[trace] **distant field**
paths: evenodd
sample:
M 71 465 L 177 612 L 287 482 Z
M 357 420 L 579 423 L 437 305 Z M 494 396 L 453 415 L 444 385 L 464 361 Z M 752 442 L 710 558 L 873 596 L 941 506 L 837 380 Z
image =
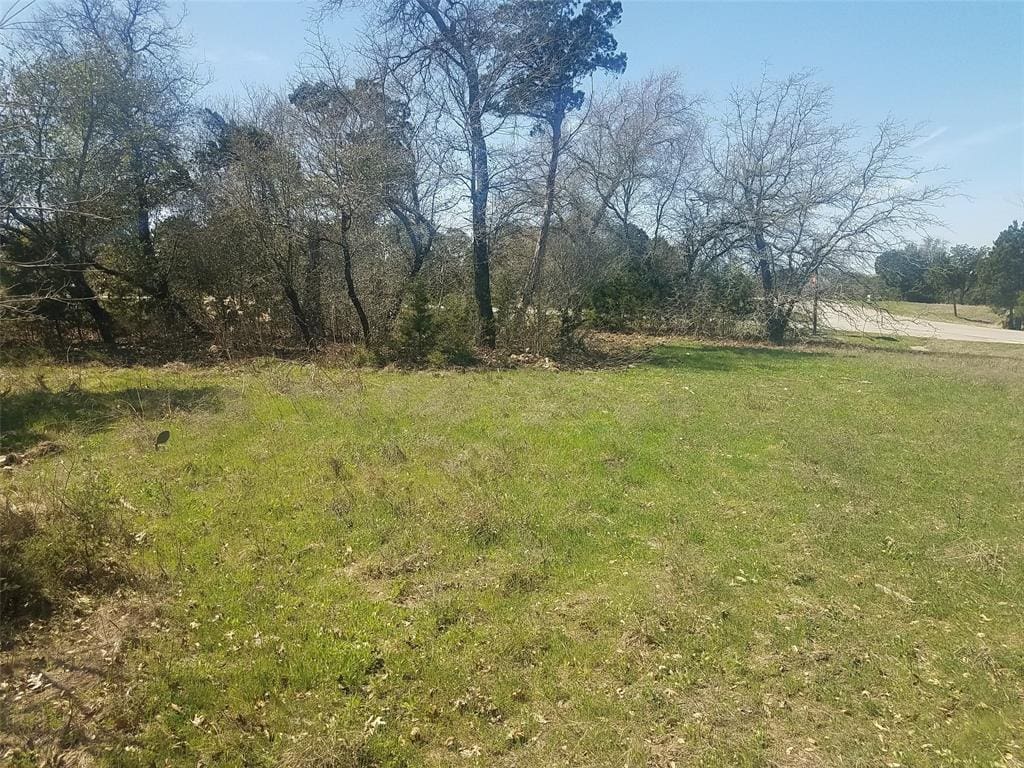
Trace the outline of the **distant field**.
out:
M 56 484 L 105 488 L 137 537 L 133 561 L 145 575 L 136 594 L 108 599 L 111 621 L 91 618 L 89 603 L 50 647 L 0 656 L 0 753 L 17 765 L 33 765 L 47 748 L 93 752 L 103 764 L 127 766 L 631 766 L 1020 765 L 1024 754 L 1024 479 L 1022 468 L 1024 350 L 934 342 L 928 354 L 879 341 L 810 351 L 671 344 L 631 366 L 584 371 L 397 372 L 335 369 L 270 361 L 202 369 L 33 366 L 2 371 L 4 442 L 18 451 L 50 438 L 68 449 L 0 473 L 0 493 L 19 498 Z M 125 641 L 99 661 L 109 688 L 83 681 L 74 705 L 54 690 L 71 637 L 80 659 L 112 632 Z M 165 449 L 154 450 L 152 438 L 165 427 L 172 435 Z
M 988 325 L 999 325 L 1001 318 L 987 306 L 981 305 L 957 305 L 957 315 L 953 315 L 953 304 L 908 302 L 898 301 L 879 301 L 874 304 L 892 313 L 898 315 L 935 321 Z

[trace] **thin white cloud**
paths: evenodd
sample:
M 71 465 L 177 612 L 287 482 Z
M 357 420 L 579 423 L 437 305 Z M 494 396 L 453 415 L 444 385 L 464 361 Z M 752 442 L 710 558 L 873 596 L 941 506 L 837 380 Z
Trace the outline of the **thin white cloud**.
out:
M 913 148 L 919 148 L 931 142 L 945 134 L 949 130 L 949 126 L 940 126 L 926 135 L 921 137 L 913 144 Z
M 1024 134 L 1024 121 L 1016 121 L 989 125 L 958 136 L 944 136 L 940 141 L 938 136 L 929 136 L 917 144 L 916 148 L 922 148 L 921 156 L 944 165 L 952 159 L 969 152 Z M 942 134 L 948 133 L 945 129 L 941 129 Z

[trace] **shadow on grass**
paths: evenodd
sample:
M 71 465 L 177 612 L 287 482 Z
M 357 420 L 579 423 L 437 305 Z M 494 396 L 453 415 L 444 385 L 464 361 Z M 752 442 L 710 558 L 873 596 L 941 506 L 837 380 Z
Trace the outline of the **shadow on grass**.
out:
M 693 371 L 724 372 L 745 368 L 777 369 L 793 367 L 820 356 L 821 352 L 802 351 L 793 349 L 746 346 L 715 346 L 701 345 L 693 347 L 662 346 L 653 349 L 647 364 L 655 367 L 676 368 Z
M 221 407 L 219 388 L 211 386 L 183 387 L 160 386 L 156 387 L 127 388 L 111 391 L 91 391 L 76 389 L 59 392 L 39 388 L 5 395 L 0 400 L 0 451 L 19 451 L 30 447 L 43 440 L 57 437 L 57 433 L 73 428 L 89 434 L 111 427 L 114 422 L 126 417 L 145 419 L 168 417 L 180 412 L 215 411 Z
M 999 328 L 998 324 L 992 320 L 968 317 L 962 314 L 958 316 L 955 316 L 953 320 L 948 320 L 945 322 L 964 322 L 978 325 Z

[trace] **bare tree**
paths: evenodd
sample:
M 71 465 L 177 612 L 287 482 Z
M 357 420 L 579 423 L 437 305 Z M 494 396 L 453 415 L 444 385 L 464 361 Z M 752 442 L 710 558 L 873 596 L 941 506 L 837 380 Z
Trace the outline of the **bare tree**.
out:
M 390 65 L 397 53 L 387 36 L 369 36 L 360 50 L 366 74 L 356 77 L 351 85 L 346 84 L 346 73 L 329 44 L 321 38 L 317 42 L 311 64 L 304 73 L 309 83 L 332 89 L 349 114 L 349 122 L 359 128 L 347 134 L 346 142 L 362 144 L 367 151 L 375 144 L 377 184 L 363 186 L 363 193 L 374 195 L 376 209 L 390 215 L 391 222 L 404 238 L 410 252 L 406 269 L 394 275 L 392 296 L 378 296 L 386 305 L 380 314 L 380 337 L 386 337 L 398 316 L 406 290 L 419 275 L 430 258 L 440 233 L 440 218 L 449 216 L 457 204 L 458 192 L 447 169 L 452 165 L 452 149 L 441 128 L 445 116 L 436 101 L 427 97 L 428 78 L 414 68 L 394 67 Z M 334 106 L 334 118 L 327 115 L 307 115 L 313 121 L 337 119 L 338 106 Z M 323 129 L 311 124 L 311 135 L 320 134 L 322 143 Z M 383 215 L 376 223 L 385 229 L 389 223 Z
M 715 191 L 716 181 L 701 151 L 694 160 L 695 166 L 685 171 L 673 173 L 671 195 L 666 194 L 663 213 L 659 216 L 658 228 L 670 239 L 680 257 L 681 279 L 684 288 L 696 287 L 707 274 L 735 256 L 743 242 L 743 236 L 730 221 L 731 210 L 723 204 L 722 196 Z
M 321 336 L 321 324 L 315 292 L 302 282 L 310 277 L 310 261 L 319 257 L 319 243 L 308 225 L 315 202 L 309 176 L 301 161 L 302 139 L 290 105 L 283 98 L 264 92 L 251 92 L 245 110 L 223 117 L 218 113 L 208 112 L 206 123 L 212 138 L 203 154 L 203 164 L 210 169 L 205 176 L 202 192 L 206 209 L 205 218 L 212 221 L 228 220 L 235 234 L 230 243 L 235 259 L 258 271 L 277 286 L 304 343 L 313 347 Z
M 594 234 L 609 214 L 620 227 L 637 224 L 654 227 L 677 190 L 683 174 L 698 150 L 700 131 L 697 108 L 699 101 L 686 95 L 681 89 L 678 76 L 673 71 L 645 77 L 641 82 L 621 85 L 600 98 L 589 113 L 579 139 L 570 151 L 573 189 L 590 211 L 589 233 Z
M 387 207 L 397 180 L 411 173 L 401 149 L 401 135 L 407 122 L 403 103 L 387 99 L 375 82 L 359 79 L 351 86 L 346 85 L 335 70 L 331 70 L 331 80 L 302 84 L 289 97 L 301 116 L 304 133 L 308 140 L 308 162 L 315 188 L 327 204 L 324 208 L 337 218 L 346 290 L 359 320 L 365 344 L 370 345 L 371 332 L 368 317 L 357 291 L 353 271 L 353 253 L 350 232 L 355 221 L 361 219 L 373 227 Z
M 919 134 L 892 119 L 879 123 L 864 146 L 856 146 L 860 135 L 853 127 L 833 123 L 830 92 L 805 73 L 776 81 L 766 75 L 751 89 L 736 89 L 729 98 L 729 113 L 720 125 L 720 135 L 710 159 L 716 192 L 727 225 L 742 237 L 742 245 L 759 277 L 763 294 L 762 314 L 766 336 L 777 344 L 783 340 L 794 312 L 819 269 L 845 271 L 868 268 L 876 255 L 924 225 L 935 223 L 932 206 L 948 194 L 948 189 L 925 183 L 927 172 L 916 165 L 910 153 Z
M 650 258 L 668 236 L 680 237 L 684 219 L 677 210 L 682 199 L 696 196 L 701 166 L 701 140 L 703 129 L 698 100 L 682 91 L 677 74 L 669 72 L 647 77 L 639 82 L 617 85 L 595 99 L 572 129 L 576 135 L 566 154 L 566 172 L 560 184 L 556 214 L 564 236 L 557 238 L 553 278 L 564 324 L 568 330 L 580 324 L 587 294 L 631 258 Z

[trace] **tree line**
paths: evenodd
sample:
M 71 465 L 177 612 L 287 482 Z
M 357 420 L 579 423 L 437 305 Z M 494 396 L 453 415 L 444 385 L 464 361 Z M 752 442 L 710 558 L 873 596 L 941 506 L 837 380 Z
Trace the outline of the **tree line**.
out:
M 952 303 L 954 315 L 958 315 L 958 306 L 967 303 L 986 304 L 1004 315 L 1004 325 L 1020 331 L 1024 317 L 1024 228 L 1015 221 L 997 237 L 992 247 L 974 247 L 962 244 L 952 246 L 935 239 L 926 239 L 920 243 L 910 243 L 901 248 L 885 251 L 875 261 L 875 272 L 883 285 L 901 300 L 932 303 L 946 300 Z
M 156 346 L 175 340 L 244 351 L 355 342 L 384 355 L 458 357 L 477 347 L 541 350 L 574 343 L 585 328 L 633 328 L 760 336 L 779 343 L 799 329 L 807 301 L 867 274 L 880 255 L 900 247 L 908 232 L 935 224 L 935 206 L 948 194 L 913 157 L 917 131 L 891 118 L 864 132 L 834 119 L 829 89 L 805 72 L 777 79 L 765 71 L 748 86 L 734 88 L 716 107 L 686 91 L 671 71 L 628 81 L 614 32 L 623 9 L 611 0 L 386 0 L 362 5 L 368 22 L 358 45 L 339 52 L 318 26 L 306 60 L 284 92 L 254 88 L 230 107 L 199 103 L 202 78 L 187 56 L 190 40 L 160 0 L 73 0 L 39 9 L 2 32 L 6 45 L 0 80 L 0 312 L 10 329 L 57 344 L 77 338 Z

